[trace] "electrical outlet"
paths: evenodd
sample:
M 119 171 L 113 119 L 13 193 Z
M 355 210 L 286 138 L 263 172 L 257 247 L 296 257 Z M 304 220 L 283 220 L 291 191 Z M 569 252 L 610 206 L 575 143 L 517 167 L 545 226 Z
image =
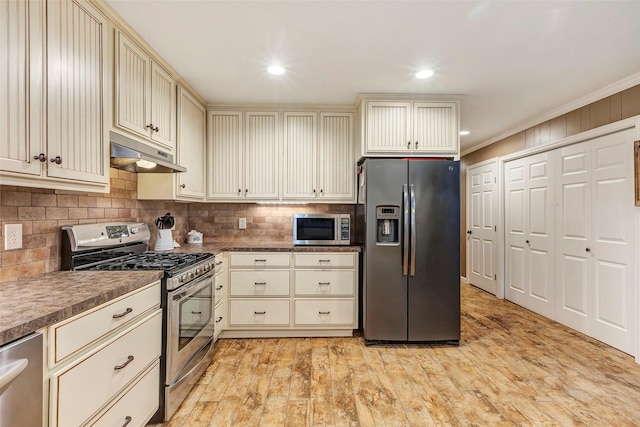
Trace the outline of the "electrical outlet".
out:
M 239 229 L 246 229 L 247 224 L 246 222 L 246 218 L 239 218 L 239 226 L 238 224 Z
M 5 250 L 19 249 L 22 248 L 22 224 L 5 224 L 4 230 L 5 244 Z

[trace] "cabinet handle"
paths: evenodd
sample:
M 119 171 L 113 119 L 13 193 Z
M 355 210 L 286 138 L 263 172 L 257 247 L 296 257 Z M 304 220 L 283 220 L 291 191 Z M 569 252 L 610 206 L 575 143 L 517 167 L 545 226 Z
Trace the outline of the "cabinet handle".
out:
M 254 259 L 254 262 L 265 262 L 268 260 L 264 259 Z
M 266 286 L 267 283 L 265 282 L 254 282 L 254 285 L 257 286 Z
M 224 262 L 222 261 L 217 261 L 219 262 L 215 262 L 216 267 L 218 265 L 220 265 Z
M 248 192 L 248 189 L 245 189 L 245 196 Z
M 127 308 L 124 312 L 116 314 L 115 314 L 111 317 L 115 319 L 121 318 L 132 312 L 134 310 L 131 308 Z
M 266 314 L 266 311 L 262 311 L 258 312 L 259 311 L 254 311 L 254 314 L 257 315 L 262 315 Z
M 56 156 L 55 158 L 51 159 L 51 162 L 56 164 L 59 165 L 62 163 L 62 160 L 60 156 Z
M 180 187 L 181 188 L 183 189 L 186 188 L 186 184 L 181 184 Z
M 190 312 L 193 314 L 202 314 L 202 311 L 196 311 L 198 312 L 195 311 Z
M 320 189 L 320 192 L 322 196 L 323 194 L 323 189 Z
M 417 151 L 418 147 L 418 141 L 416 141 L 415 144 L 415 148 Z
M 221 321 L 222 321 L 223 317 L 221 316 L 217 318 L 216 318 L 215 322 L 218 323 Z
M 124 368 L 135 359 L 133 355 L 129 355 L 127 359 L 127 361 L 120 365 L 116 365 L 114 368 L 114 370 L 120 370 Z
M 316 194 L 316 189 L 313 189 L 313 194 Z M 35 158 L 35 157 L 34 156 L 34 158 Z
M 467 230 L 467 234 L 470 235 L 472 234 L 472 230 Z
M 407 149 L 410 150 L 411 148 L 411 143 L 409 140 L 407 144 Z
M 46 155 L 43 153 L 38 154 L 40 155 L 35 155 L 33 156 L 34 160 L 39 160 L 41 162 L 45 162 L 47 159 Z
M 319 259 L 318 262 L 323 263 L 329 263 L 332 261 L 329 259 Z
M 221 284 L 220 286 L 216 287 L 216 290 L 220 290 L 224 288 L 223 287 Z
M 531 242 L 528 240 L 524 241 L 528 244 Z
M 155 127 L 152 125 L 154 124 L 150 124 L 145 127 L 148 128 L 152 131 L 157 132 L 159 131 L 159 128 L 157 126 Z
M 319 282 L 318 285 L 326 286 L 330 285 L 330 282 Z
M 321 315 L 326 315 L 330 314 L 330 311 L 319 311 L 318 313 Z
M 585 252 L 589 252 L 592 250 L 589 248 L 584 249 L 587 251 Z
M 238 189 L 238 195 L 242 194 L 241 193 L 241 189 Z
M 122 427 L 126 427 L 132 420 L 132 417 L 130 416 L 126 416 L 125 418 L 125 422 L 122 426 Z

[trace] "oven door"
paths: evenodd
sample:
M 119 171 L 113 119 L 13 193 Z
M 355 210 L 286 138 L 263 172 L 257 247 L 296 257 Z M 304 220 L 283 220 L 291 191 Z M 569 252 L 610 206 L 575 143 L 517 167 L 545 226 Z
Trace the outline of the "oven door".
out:
M 167 336 L 166 361 L 167 365 L 165 382 L 168 386 L 180 377 L 185 375 L 184 368 L 194 363 L 193 359 L 214 335 L 214 272 L 212 271 L 207 274 L 175 290 L 168 292 L 167 305 Z

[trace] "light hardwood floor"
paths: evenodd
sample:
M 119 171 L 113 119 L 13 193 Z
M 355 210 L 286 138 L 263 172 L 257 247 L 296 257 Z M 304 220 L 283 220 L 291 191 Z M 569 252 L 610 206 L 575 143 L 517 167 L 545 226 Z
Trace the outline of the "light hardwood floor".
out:
M 640 367 L 632 357 L 509 302 L 497 299 L 472 286 L 462 284 L 462 340 L 460 346 L 388 345 L 365 347 L 361 338 L 254 339 L 220 340 L 216 345 L 214 361 L 167 426 L 382 426 L 533 425 L 640 426 Z

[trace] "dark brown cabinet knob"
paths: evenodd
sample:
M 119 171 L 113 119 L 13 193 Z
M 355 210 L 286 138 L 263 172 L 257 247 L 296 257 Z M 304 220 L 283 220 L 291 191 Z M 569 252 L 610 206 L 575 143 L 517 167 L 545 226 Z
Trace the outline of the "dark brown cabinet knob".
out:
M 45 162 L 47 159 L 46 155 L 43 153 L 38 154 L 40 155 L 35 155 L 33 156 L 34 160 L 39 160 L 41 162 Z
M 59 165 L 62 163 L 62 160 L 60 156 L 56 156 L 56 157 L 51 159 L 51 162 Z

